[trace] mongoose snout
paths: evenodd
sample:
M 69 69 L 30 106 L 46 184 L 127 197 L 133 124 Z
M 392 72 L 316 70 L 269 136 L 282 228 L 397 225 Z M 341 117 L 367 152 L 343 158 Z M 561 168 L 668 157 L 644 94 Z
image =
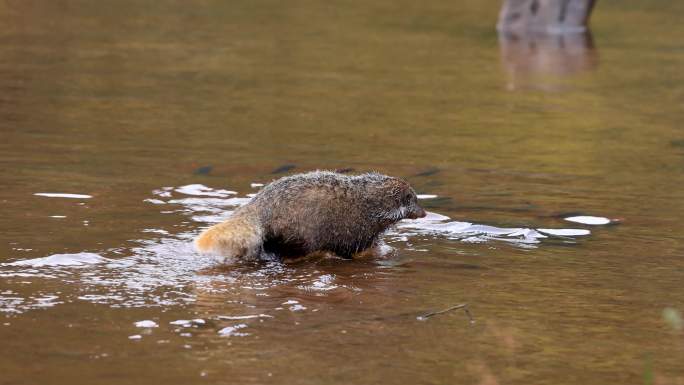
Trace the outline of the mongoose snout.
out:
M 420 207 L 417 207 L 417 210 L 410 211 L 407 215 L 407 218 L 410 219 L 414 219 L 423 218 L 427 215 L 424 209 Z
M 406 181 L 377 173 L 369 173 L 351 176 L 327 171 L 317 171 L 280 178 L 264 187 L 250 202 L 236 210 L 229 219 L 206 230 L 194 241 L 198 251 L 222 256 L 227 260 L 236 258 L 253 259 L 263 257 L 292 258 L 318 252 L 329 252 L 348 258 L 375 245 L 380 235 L 390 226 L 403 219 L 415 219 L 425 217 L 427 213 L 418 204 L 415 192 Z

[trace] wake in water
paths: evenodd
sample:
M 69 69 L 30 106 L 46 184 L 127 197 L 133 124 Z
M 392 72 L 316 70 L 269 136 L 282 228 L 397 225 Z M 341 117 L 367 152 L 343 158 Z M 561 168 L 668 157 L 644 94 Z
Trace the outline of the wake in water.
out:
M 191 242 L 201 229 L 191 231 L 173 234 L 157 229 L 144 229 L 145 235 L 158 234 L 157 238 L 137 240 L 139 246 L 128 249 L 119 248 L 99 251 L 70 254 L 56 254 L 45 257 L 0 264 L 0 277 L 10 284 L 10 288 L 0 291 L 0 313 L 20 313 L 32 309 L 45 308 L 68 302 L 83 301 L 117 307 L 176 306 L 197 303 L 199 292 L 206 298 L 247 291 L 255 296 L 268 296 L 269 290 L 281 290 L 284 286 L 299 298 L 319 294 L 346 296 L 360 289 L 352 285 L 340 283 L 335 275 L 325 271 L 314 263 L 294 266 L 273 262 L 247 267 L 237 265 L 231 269 L 216 270 L 214 261 L 195 252 Z M 430 212 L 427 217 L 415 220 L 403 220 L 384 236 L 400 254 L 402 249 L 413 250 L 412 241 L 415 237 L 447 238 L 464 242 L 504 242 L 523 247 L 536 247 L 547 238 L 554 238 L 572 242 L 573 237 L 589 235 L 590 231 L 584 229 L 502 228 L 465 222 L 450 221 L 449 217 Z M 236 192 L 195 184 L 178 187 L 164 187 L 154 191 L 152 196 L 144 201 L 159 207 L 160 212 L 185 215 L 205 227 L 225 220 L 235 208 L 248 202 L 254 194 L 239 198 Z M 60 285 L 40 284 L 41 290 L 27 290 L 27 283 L 38 281 L 42 283 L 56 281 Z M 307 306 L 294 304 L 289 305 L 277 304 L 283 309 L 289 311 L 305 311 Z M 40 193 L 46 197 L 58 197 L 65 194 Z M 375 274 L 378 269 L 377 263 L 375 268 L 368 269 L 366 274 Z M 422 199 L 431 199 L 434 195 L 423 195 Z

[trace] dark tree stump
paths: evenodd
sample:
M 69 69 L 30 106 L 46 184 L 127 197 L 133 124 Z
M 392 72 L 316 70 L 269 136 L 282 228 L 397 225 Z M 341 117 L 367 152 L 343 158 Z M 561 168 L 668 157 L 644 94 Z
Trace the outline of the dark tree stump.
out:
M 504 0 L 499 17 L 497 28 L 500 32 L 519 32 L 526 31 L 557 34 L 583 32 L 587 29 L 587 25 L 595 0 Z

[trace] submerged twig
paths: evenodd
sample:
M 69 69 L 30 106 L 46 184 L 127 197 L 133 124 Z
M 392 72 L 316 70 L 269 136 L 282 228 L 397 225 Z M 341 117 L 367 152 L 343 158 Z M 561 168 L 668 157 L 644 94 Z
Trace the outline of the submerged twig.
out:
M 417 317 L 418 320 L 425 320 L 433 316 L 446 313 L 454 310 L 463 309 L 465 314 L 467 315 L 471 324 L 475 322 L 473 317 L 471 313 L 468 308 L 467 302 L 462 304 L 458 304 L 442 310 L 428 313 Z
M 341 319 L 330 322 L 324 322 L 307 326 L 306 329 L 317 329 L 323 327 L 335 325 L 342 325 L 350 323 L 371 322 L 378 321 L 383 322 L 393 320 L 405 319 L 405 317 L 416 317 L 417 320 L 424 321 L 435 315 L 442 314 L 454 310 L 463 309 L 468 318 L 471 325 L 475 323 L 475 320 L 470 311 L 466 302 L 443 310 L 425 314 L 421 316 L 415 316 L 416 312 L 414 311 L 409 311 L 390 315 L 380 316 L 376 316 L 361 318 Z

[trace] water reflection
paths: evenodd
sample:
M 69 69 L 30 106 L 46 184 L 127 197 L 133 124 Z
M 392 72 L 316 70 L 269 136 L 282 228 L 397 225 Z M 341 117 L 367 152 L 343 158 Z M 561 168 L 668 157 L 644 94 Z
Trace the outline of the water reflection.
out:
M 590 31 L 583 33 L 551 34 L 528 32 L 517 33 L 513 32 L 500 32 L 499 37 L 499 42 L 503 64 L 508 76 L 507 88 L 511 90 L 522 88 L 533 88 L 548 91 L 555 91 L 562 90 L 566 85 L 559 84 L 558 79 L 593 70 L 598 66 L 598 54 Z

